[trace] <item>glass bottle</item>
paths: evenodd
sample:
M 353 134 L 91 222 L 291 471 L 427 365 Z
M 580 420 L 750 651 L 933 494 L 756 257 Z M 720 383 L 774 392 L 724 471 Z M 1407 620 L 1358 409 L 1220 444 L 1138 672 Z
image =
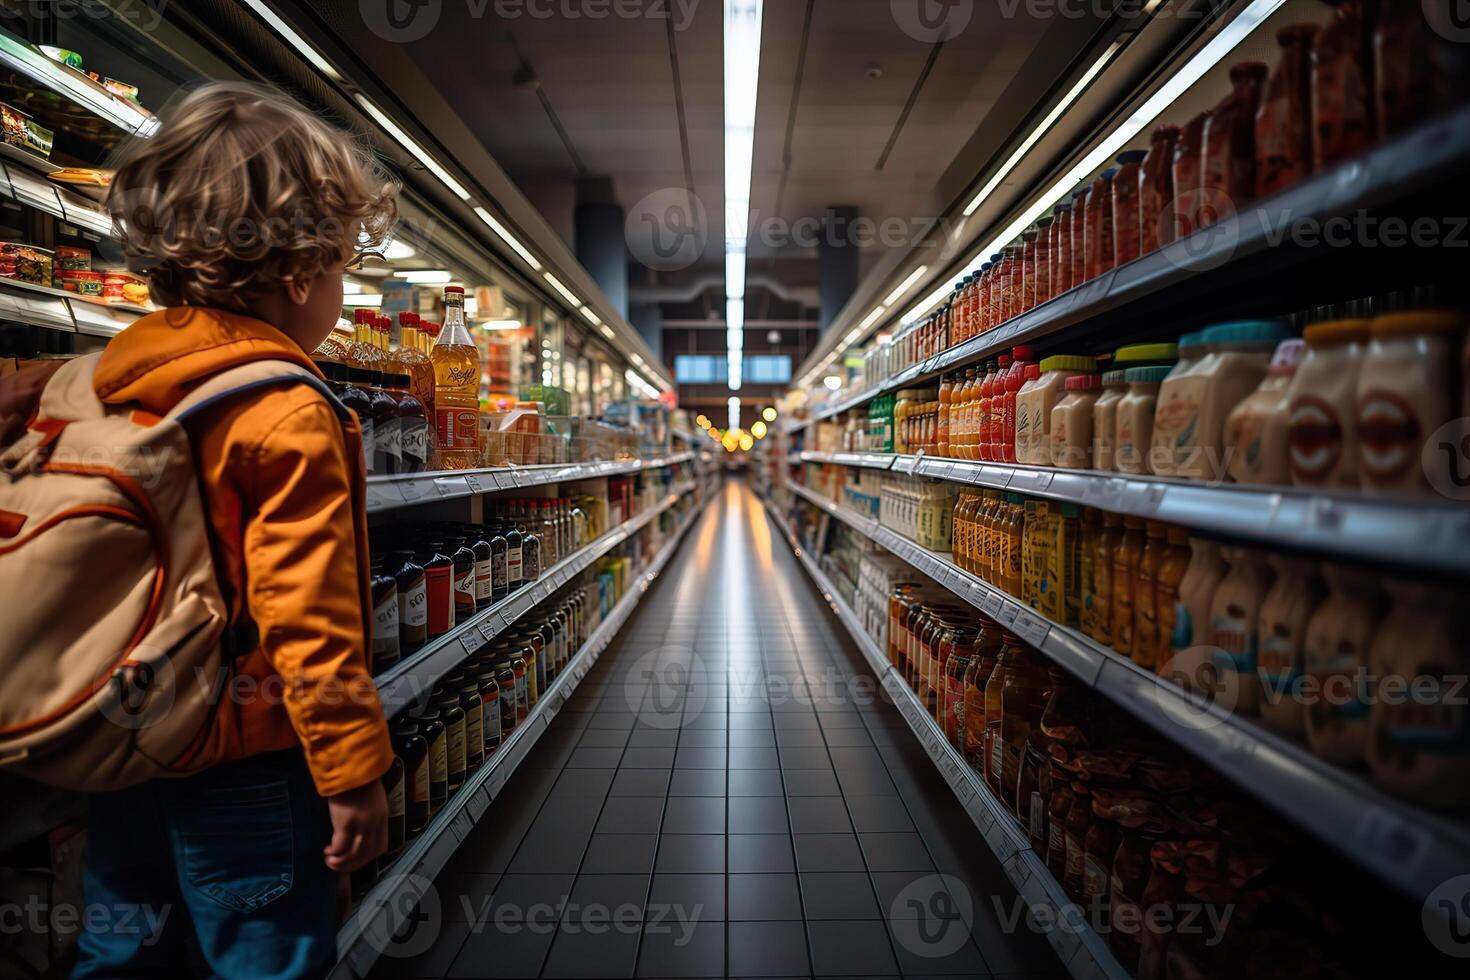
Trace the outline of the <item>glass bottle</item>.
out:
M 400 472 L 407 474 L 424 472 L 428 466 L 428 446 L 427 441 L 428 419 L 425 408 L 411 389 L 411 377 L 406 374 L 392 374 L 385 377 L 389 395 L 395 399 L 398 430 Z
M 404 830 L 405 840 L 411 839 L 422 832 L 428 821 L 430 805 L 430 779 L 429 746 L 420 731 L 420 726 L 412 715 L 403 715 L 393 721 L 391 735 L 395 753 L 404 765 L 405 804 L 404 809 Z
M 446 689 L 458 695 L 459 705 L 465 715 L 465 774 L 467 778 L 479 768 L 485 758 L 484 715 L 482 702 L 476 679 L 459 671 L 448 676 L 444 682 Z
M 419 734 L 429 746 L 429 818 L 431 819 L 440 812 L 447 801 L 448 793 L 448 771 L 447 767 L 448 751 L 445 725 L 441 719 L 437 705 L 431 700 L 410 710 L 410 715 L 418 724 Z
M 369 473 L 379 475 L 395 475 L 403 472 L 402 463 L 402 430 L 399 420 L 398 405 L 385 388 L 385 375 L 380 371 L 375 370 L 369 373 L 369 385 L 370 407 L 373 417 L 374 440 Z
M 523 543 L 521 533 L 514 523 L 507 522 L 502 525 L 501 532 L 506 542 L 506 582 L 507 594 L 513 593 L 520 589 L 524 583 Z
M 481 528 L 471 525 L 466 527 L 467 543 L 475 557 L 475 611 L 484 610 L 494 603 L 493 586 L 493 567 L 494 553 Z
M 502 530 L 497 525 L 489 533 L 489 545 L 491 549 L 491 560 L 492 602 L 498 602 L 510 593 L 507 564 L 508 542 Z
M 412 550 L 403 549 L 392 552 L 397 590 L 398 606 L 399 646 L 401 657 L 417 652 L 427 641 L 427 601 L 425 568 L 414 562 L 414 554 Z
M 399 599 L 396 578 L 385 573 L 382 557 L 375 557 L 371 564 L 371 591 L 373 610 L 371 645 L 371 672 L 375 677 L 397 664 L 400 659 Z
M 472 549 L 468 547 L 464 538 L 457 537 L 446 541 L 446 546 L 451 549 L 452 564 L 453 598 L 456 623 L 463 622 L 474 616 L 476 609 L 476 557 Z
M 479 466 L 479 388 L 482 369 L 478 350 L 468 332 L 464 318 L 464 289 L 457 286 L 446 286 L 444 293 L 446 318 L 431 355 L 435 376 L 435 418 L 441 469 L 466 469 Z
M 417 313 L 405 311 L 399 314 L 400 342 L 396 355 L 404 373 L 408 376 L 410 389 L 415 399 L 423 406 L 428 417 L 432 417 L 435 381 L 433 366 L 429 358 L 424 352 L 420 331 L 421 319 Z
M 359 308 L 354 310 L 353 328 L 353 338 L 343 362 L 349 367 L 361 370 L 375 370 L 381 368 L 383 357 L 376 343 L 374 333 L 374 320 L 377 314 L 371 309 Z
M 444 542 L 440 541 L 427 542 L 426 550 L 420 555 L 419 562 L 425 573 L 427 614 L 426 619 L 426 636 L 431 639 L 443 635 L 453 629 L 455 624 L 454 565 L 450 557 L 443 553 Z
M 446 758 L 447 792 L 451 795 L 458 790 L 464 781 L 466 772 L 466 737 L 465 712 L 460 705 L 459 693 L 446 685 L 435 692 L 435 701 L 446 732 Z

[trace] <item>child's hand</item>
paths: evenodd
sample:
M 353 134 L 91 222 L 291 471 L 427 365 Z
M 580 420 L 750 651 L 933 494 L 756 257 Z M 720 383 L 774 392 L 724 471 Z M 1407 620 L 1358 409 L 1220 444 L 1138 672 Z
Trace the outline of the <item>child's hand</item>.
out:
M 332 871 L 354 871 L 366 865 L 387 850 L 389 810 L 387 800 L 381 781 L 376 779 L 361 787 L 327 799 L 333 831 L 332 842 L 324 849 L 325 863 Z

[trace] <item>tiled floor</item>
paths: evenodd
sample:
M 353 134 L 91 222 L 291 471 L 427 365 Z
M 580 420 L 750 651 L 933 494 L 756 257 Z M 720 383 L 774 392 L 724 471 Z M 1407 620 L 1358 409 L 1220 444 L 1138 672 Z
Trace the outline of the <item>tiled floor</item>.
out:
M 592 977 L 1061 976 L 1063 971 L 1044 938 L 1013 922 L 1018 900 L 1009 882 L 893 707 L 880 699 L 869 672 L 746 486 L 731 481 L 691 532 L 680 553 L 435 884 L 439 914 L 426 916 L 416 936 L 380 959 L 376 975 L 404 977 Z

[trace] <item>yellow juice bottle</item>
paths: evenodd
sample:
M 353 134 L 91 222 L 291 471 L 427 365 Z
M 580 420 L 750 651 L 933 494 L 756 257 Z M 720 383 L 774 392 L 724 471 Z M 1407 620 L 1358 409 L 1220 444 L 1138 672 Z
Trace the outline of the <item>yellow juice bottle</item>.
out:
M 463 308 L 464 292 L 462 287 L 448 285 L 444 290 L 445 320 L 431 354 L 435 380 L 435 428 L 439 453 L 439 466 L 443 469 L 469 469 L 479 465 L 479 391 L 481 372 L 479 353 L 466 327 Z

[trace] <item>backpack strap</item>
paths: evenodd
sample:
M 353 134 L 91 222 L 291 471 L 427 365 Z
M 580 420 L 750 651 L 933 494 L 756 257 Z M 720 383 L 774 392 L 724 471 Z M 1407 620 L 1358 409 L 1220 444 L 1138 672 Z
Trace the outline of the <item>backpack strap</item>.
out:
M 328 404 L 343 422 L 351 417 L 350 412 L 323 381 L 310 371 L 296 364 L 280 360 L 260 360 L 241 365 L 218 373 L 196 387 L 175 405 L 167 417 L 182 423 L 198 413 L 218 403 L 245 393 L 264 388 L 299 383 L 311 387 L 324 397 Z

